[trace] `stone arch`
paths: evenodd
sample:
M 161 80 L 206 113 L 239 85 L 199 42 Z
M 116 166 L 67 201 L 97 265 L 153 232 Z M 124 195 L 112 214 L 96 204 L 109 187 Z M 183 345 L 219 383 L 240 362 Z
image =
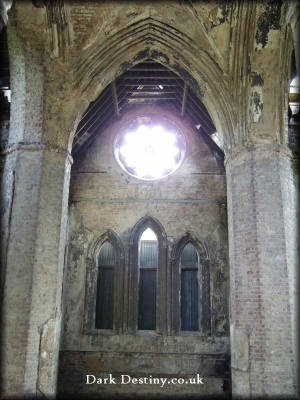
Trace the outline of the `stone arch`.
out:
M 225 140 L 225 149 L 232 147 L 235 142 L 234 134 L 235 118 L 235 112 L 229 92 L 229 85 L 224 72 L 204 47 L 200 47 L 195 41 L 184 33 L 162 22 L 149 17 L 128 25 L 100 43 L 96 43 L 85 49 L 79 62 L 73 65 L 72 71 L 73 77 L 73 87 L 83 98 L 89 102 L 94 100 L 109 83 L 136 64 L 150 58 L 162 64 L 177 74 L 189 84 L 207 108 L 213 120 L 218 131 L 223 133 Z M 210 47 L 210 43 L 205 43 L 206 47 Z
M 187 243 L 191 242 L 198 251 L 201 256 L 202 260 L 204 260 L 208 261 L 209 259 L 209 254 L 207 248 L 207 247 L 204 241 L 199 240 L 195 234 L 191 232 L 187 232 L 184 236 L 179 239 L 174 245 L 172 249 L 171 258 L 172 262 L 176 261 L 180 256 L 183 249 Z
M 109 229 L 99 237 L 95 238 L 91 243 L 88 250 L 86 266 L 86 278 L 85 301 L 84 323 L 83 326 L 84 333 L 93 334 L 98 333 L 98 331 L 95 327 L 95 316 L 97 287 L 98 265 L 97 258 L 100 248 L 105 242 L 109 242 L 114 248 L 116 252 L 117 263 L 115 279 L 116 283 L 114 293 L 114 331 L 118 332 L 122 329 L 123 323 L 123 317 L 122 312 L 124 299 L 123 286 L 125 261 L 124 254 L 124 248 L 120 238 L 114 231 Z
M 116 250 L 117 254 L 117 258 L 121 259 L 120 260 L 124 259 L 124 248 L 120 238 L 119 237 L 113 230 L 109 229 L 106 231 L 98 237 L 93 240 L 90 245 L 88 251 L 87 262 L 92 262 L 97 263 L 97 259 L 96 259 L 99 251 L 103 243 L 107 241 L 112 244 L 112 245 Z
M 158 241 L 162 243 L 164 247 L 166 247 L 166 243 L 167 237 L 166 233 L 162 225 L 158 220 L 153 217 L 149 216 L 145 216 L 138 221 L 133 228 L 130 237 L 130 247 L 134 246 L 136 242 L 138 242 L 139 239 L 144 230 L 149 227 L 153 230 L 157 237 Z

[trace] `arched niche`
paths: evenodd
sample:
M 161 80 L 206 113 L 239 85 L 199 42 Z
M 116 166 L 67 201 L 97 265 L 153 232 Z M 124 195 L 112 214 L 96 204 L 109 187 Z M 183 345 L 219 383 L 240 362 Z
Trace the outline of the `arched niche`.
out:
M 138 330 L 138 315 L 139 293 L 139 243 L 141 236 L 146 229 L 149 228 L 154 232 L 158 242 L 158 256 L 156 285 L 156 329 L 146 332 L 151 333 L 161 333 L 166 332 L 167 328 L 166 323 L 167 318 L 166 293 L 167 280 L 166 276 L 167 272 L 167 243 L 166 234 L 164 229 L 160 222 L 152 217 L 144 217 L 136 224 L 132 230 L 130 238 L 129 257 L 129 294 L 130 292 L 128 308 L 128 329 L 130 333 L 138 333 L 143 331 Z
M 111 334 L 118 333 L 122 330 L 123 322 L 123 317 L 124 291 L 123 287 L 125 262 L 123 245 L 117 234 L 111 230 L 108 230 L 93 241 L 89 247 L 86 268 L 86 279 L 85 302 L 84 322 L 83 331 L 87 334 Z M 114 251 L 115 262 L 114 281 L 114 290 L 113 297 L 114 301 L 113 314 L 113 329 L 96 329 L 96 314 L 97 292 L 97 285 L 99 269 L 98 260 L 99 253 L 104 243 L 109 243 L 112 247 Z
M 198 239 L 193 233 L 187 233 L 174 244 L 171 255 L 171 275 L 172 297 L 172 309 L 171 313 L 172 317 L 171 329 L 174 334 L 186 334 L 190 333 L 195 334 L 199 334 L 203 336 L 209 336 L 211 333 L 211 317 L 210 272 L 210 262 L 207 249 L 204 243 Z M 188 329 L 182 329 L 181 312 L 181 284 L 182 280 L 181 271 L 181 258 L 184 250 L 188 244 L 192 245 L 196 251 L 198 256 L 198 283 L 197 281 L 198 289 L 198 315 L 198 329 L 194 329 L 189 332 Z

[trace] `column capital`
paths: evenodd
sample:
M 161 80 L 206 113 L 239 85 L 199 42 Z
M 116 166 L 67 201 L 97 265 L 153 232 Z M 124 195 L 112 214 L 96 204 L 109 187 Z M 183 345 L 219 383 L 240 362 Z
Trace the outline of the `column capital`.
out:
M 0 152 L 0 156 L 5 156 L 15 152 L 26 151 L 32 151 L 30 152 L 39 151 L 45 151 L 54 152 L 66 157 L 68 161 L 69 161 L 72 166 L 73 162 L 73 158 L 70 152 L 66 149 L 60 146 L 55 145 L 48 143 L 35 142 L 35 141 L 30 142 L 26 142 L 20 141 L 22 142 L 12 143 L 8 145 Z
M 224 163 L 225 167 L 227 167 L 233 164 L 238 164 L 244 161 L 248 161 L 253 155 L 254 152 L 256 156 L 267 157 L 275 157 L 273 156 L 281 157 L 287 159 L 293 159 L 294 157 L 292 152 L 287 146 L 277 143 L 261 143 L 257 144 L 250 144 L 242 146 L 236 146 L 230 153 L 226 155 Z

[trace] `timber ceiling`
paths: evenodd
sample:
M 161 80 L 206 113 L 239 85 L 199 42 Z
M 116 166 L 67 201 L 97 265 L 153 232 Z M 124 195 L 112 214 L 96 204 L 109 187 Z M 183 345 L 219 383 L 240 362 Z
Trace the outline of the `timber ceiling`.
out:
M 212 140 L 211 136 L 216 130 L 212 121 L 204 105 L 188 86 L 187 83 L 176 74 L 157 62 L 150 60 L 146 60 L 127 71 L 109 85 L 104 90 L 96 100 L 90 103 L 78 126 L 74 139 L 73 146 L 73 155 L 86 146 L 92 141 L 94 136 L 100 133 L 102 129 L 110 123 L 113 118 L 117 118 L 129 107 L 133 105 L 154 104 L 165 106 L 172 106 L 181 117 L 189 119 L 190 123 L 196 128 L 215 149 L 223 153 Z

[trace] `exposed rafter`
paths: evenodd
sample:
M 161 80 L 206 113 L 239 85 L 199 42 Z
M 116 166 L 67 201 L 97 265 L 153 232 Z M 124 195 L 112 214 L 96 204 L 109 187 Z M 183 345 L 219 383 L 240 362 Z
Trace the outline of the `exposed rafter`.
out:
M 204 105 L 184 80 L 179 76 L 164 66 L 152 60 L 146 60 L 127 71 L 111 83 L 100 95 L 95 101 L 91 103 L 79 124 L 75 135 L 73 147 L 73 154 L 75 154 L 81 149 L 83 145 L 89 143 L 93 136 L 101 132 L 105 125 L 115 117 L 119 117 L 126 108 L 132 105 L 157 104 L 163 106 L 173 106 L 180 116 L 188 118 L 193 126 L 201 125 L 201 130 L 208 136 L 214 133 L 216 129 Z
M 115 112 L 118 117 L 120 114 L 118 102 L 118 98 L 116 86 L 115 82 L 114 80 L 111 84 L 112 92 L 113 99 Z
M 184 86 L 184 87 L 182 99 L 181 115 L 183 118 L 185 111 L 186 105 L 187 93 L 188 91 L 188 87 L 185 81 Z

